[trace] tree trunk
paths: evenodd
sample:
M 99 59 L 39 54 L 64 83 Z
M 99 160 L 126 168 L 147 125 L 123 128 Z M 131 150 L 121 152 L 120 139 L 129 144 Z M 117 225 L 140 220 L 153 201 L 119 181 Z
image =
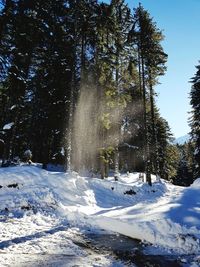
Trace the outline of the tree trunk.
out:
M 150 159 L 149 142 L 149 136 L 147 126 L 147 115 L 146 111 L 147 107 L 146 100 L 146 95 L 145 80 L 145 76 L 144 61 L 143 56 L 141 56 L 142 72 L 142 79 L 143 97 L 144 115 L 144 123 L 145 141 L 146 154 L 145 157 L 145 166 L 146 180 L 151 187 L 152 183 L 151 180 L 150 165 Z
M 120 129 L 120 122 L 119 109 L 118 100 L 117 102 L 117 114 L 116 131 L 117 131 L 116 136 L 115 150 L 114 161 L 114 175 L 115 179 L 118 179 L 119 173 L 119 147 Z M 119 98 L 119 49 L 117 45 L 116 58 L 116 86 L 118 98 Z
M 157 139 L 155 123 L 155 118 L 154 101 L 153 88 L 152 81 L 151 72 L 149 72 L 149 81 L 150 97 L 151 113 L 152 132 L 154 149 L 155 149 L 155 153 L 151 153 L 154 154 L 150 157 L 154 157 L 155 154 L 155 172 L 157 176 L 159 173 L 159 169 L 158 152 L 158 148 Z

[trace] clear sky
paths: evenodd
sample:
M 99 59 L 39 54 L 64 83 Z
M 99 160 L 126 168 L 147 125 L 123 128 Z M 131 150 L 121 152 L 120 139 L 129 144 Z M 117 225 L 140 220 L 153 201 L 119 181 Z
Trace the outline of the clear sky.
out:
M 151 16 L 157 24 L 158 28 L 162 30 L 165 37 L 165 39 L 162 44 L 165 51 L 168 54 L 167 71 L 165 75 L 158 80 L 162 83 L 157 86 L 156 90 L 158 93 L 157 104 L 160 109 L 161 115 L 168 121 L 173 134 L 177 137 L 187 134 L 190 130 L 188 122 L 190 108 L 189 99 L 189 94 L 191 87 L 189 81 L 194 75 L 196 71 L 195 67 L 200 59 L 200 0 L 126 0 L 130 8 L 137 7 L 139 2 L 140 2 L 146 10 L 148 10 Z M 107 0 L 106 2 L 111 2 Z

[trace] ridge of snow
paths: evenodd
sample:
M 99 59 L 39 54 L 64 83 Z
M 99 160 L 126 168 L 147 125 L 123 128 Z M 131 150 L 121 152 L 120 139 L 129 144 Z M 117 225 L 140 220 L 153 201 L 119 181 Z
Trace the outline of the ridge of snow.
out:
M 162 247 L 169 253 L 186 254 L 198 254 L 200 251 L 200 209 L 199 205 L 200 201 L 200 188 L 198 180 L 187 188 L 175 186 L 163 180 L 157 181 L 155 176 L 152 177 L 153 181 L 152 188 L 141 180 L 139 173 L 133 173 L 120 175 L 119 180 L 115 181 L 114 176 L 104 180 L 96 178 L 81 177 L 75 172 L 68 173 L 54 172 L 47 171 L 35 166 L 19 166 L 21 167 L 4 168 L 0 168 L 0 216 L 5 215 L 11 219 L 20 218 L 26 215 L 35 216 L 34 214 L 42 214 L 45 216 L 54 216 L 54 218 L 66 219 L 77 225 L 97 227 L 112 231 Z

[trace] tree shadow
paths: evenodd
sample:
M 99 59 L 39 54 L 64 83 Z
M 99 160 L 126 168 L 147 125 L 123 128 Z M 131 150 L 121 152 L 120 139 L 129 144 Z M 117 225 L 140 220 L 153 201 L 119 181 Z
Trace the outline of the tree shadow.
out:
M 52 229 L 39 232 L 30 235 L 18 237 L 9 240 L 1 241 L 0 244 L 0 249 L 4 249 L 9 247 L 10 246 L 14 244 L 17 244 L 24 243 L 31 240 L 40 238 L 46 236 L 48 234 L 52 235 L 56 233 L 57 232 L 64 231 L 69 228 L 67 227 L 69 226 L 58 226 L 54 228 L 52 228 Z
M 186 188 L 183 192 L 182 196 L 181 197 L 177 202 L 176 198 L 174 202 L 175 205 L 169 209 L 166 213 L 167 213 L 167 217 L 171 219 L 172 221 L 185 226 L 188 227 L 196 226 L 199 227 L 200 225 L 200 192 L 199 188 L 194 188 L 190 187 L 192 188 Z

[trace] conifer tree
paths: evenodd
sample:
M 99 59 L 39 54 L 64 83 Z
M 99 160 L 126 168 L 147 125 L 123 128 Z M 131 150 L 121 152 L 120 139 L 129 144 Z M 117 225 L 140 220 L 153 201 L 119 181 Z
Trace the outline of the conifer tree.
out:
M 149 14 L 141 5 L 135 10 L 134 23 L 134 28 L 132 29 L 132 33 L 133 37 L 135 37 L 138 54 L 138 66 L 140 85 L 141 94 L 143 99 L 143 118 L 144 140 L 144 145 L 145 165 L 147 181 L 151 186 L 151 180 L 150 173 L 152 170 L 151 166 L 152 162 L 152 153 L 153 150 L 157 159 L 158 156 L 156 135 L 155 122 L 155 117 L 154 92 L 153 87 L 156 83 L 156 80 L 158 76 L 164 73 L 165 68 L 164 64 L 166 61 L 166 54 L 164 53 L 160 43 L 163 37 L 161 32 L 157 28 L 155 23 L 151 19 Z M 151 118 L 149 118 L 148 113 L 149 107 L 151 111 Z M 156 159 L 157 165 L 153 168 L 158 169 L 158 158 L 157 161 Z M 152 140 L 150 137 L 150 130 L 152 133 Z
M 185 142 L 184 144 L 177 144 L 177 149 L 179 153 L 179 156 L 177 169 L 177 173 L 173 180 L 173 183 L 176 184 L 183 186 L 189 186 L 194 180 L 194 152 L 193 145 L 190 140 L 189 142 Z
M 116 176 L 120 169 L 143 171 L 146 167 L 147 180 L 151 185 L 150 172 L 158 172 L 156 164 L 161 164 L 161 158 L 155 161 L 151 150 L 157 153 L 162 142 L 168 142 L 168 135 L 164 133 L 161 139 L 162 125 L 155 103 L 154 87 L 157 81 L 158 76 L 163 74 L 165 69 L 164 65 L 166 58 L 161 46 L 162 34 L 145 10 L 140 5 L 132 15 L 130 10 L 123 0 L 113 0 L 110 4 L 100 3 L 96 0 L 86 0 L 76 1 L 66 0 L 56 1 L 50 0 L 44 1 L 6 0 L 0 14 L 1 27 L 0 32 L 1 39 L 0 60 L 2 69 L 0 84 L 1 139 L 5 141 L 5 158 L 13 157 L 22 154 L 25 149 L 31 149 L 33 153 L 33 160 L 41 161 L 46 165 L 49 161 L 65 163 L 66 169 L 80 169 L 80 167 L 101 171 L 102 177 L 107 177 L 109 168 L 115 169 Z M 83 126 L 80 118 L 85 118 L 94 128 Z M 81 100 L 87 101 L 83 111 L 79 109 Z M 80 160 L 74 155 L 72 151 L 78 151 Z M 82 130 L 77 132 L 77 121 Z M 141 163 L 145 158 L 145 166 Z M 78 122 L 76 116 L 80 114 Z
M 200 65 L 196 66 L 197 70 L 195 76 L 192 78 L 191 83 L 192 81 L 192 86 L 191 90 L 190 95 L 191 100 L 190 101 L 192 108 L 192 114 L 190 123 L 192 131 L 191 129 L 191 131 L 192 139 L 194 143 L 195 151 L 194 150 L 195 164 L 195 170 L 194 177 L 196 178 L 200 176 Z
M 11 133 L 7 139 L 6 152 L 6 157 L 9 158 L 19 153 L 19 147 L 24 137 L 22 133 L 25 121 L 22 117 L 25 116 L 25 104 L 28 92 L 27 87 L 33 50 L 35 45 L 33 19 L 31 15 L 33 8 L 32 4 L 22 0 L 17 2 L 12 1 L 12 6 L 10 1 L 8 1 L 14 9 L 12 13 L 9 8 L 8 18 L 7 20 L 8 24 L 3 26 L 2 37 L 2 42 L 6 44 L 7 50 L 5 55 L 3 52 L 2 58 L 7 61 L 6 68 L 6 76 L 5 80 L 7 89 L 6 91 L 7 99 L 7 110 L 10 110 L 6 114 L 4 123 L 9 122 L 13 122 Z
M 158 154 L 159 172 L 159 176 L 165 179 L 169 180 L 172 176 L 176 174 L 176 166 L 173 166 L 174 162 L 176 162 L 177 157 L 176 152 L 174 148 L 171 144 L 172 140 L 172 135 L 167 121 L 158 114 L 157 115 L 156 122 L 157 134 L 156 139 L 157 137 L 158 149 Z M 173 159 L 172 157 L 173 154 Z

